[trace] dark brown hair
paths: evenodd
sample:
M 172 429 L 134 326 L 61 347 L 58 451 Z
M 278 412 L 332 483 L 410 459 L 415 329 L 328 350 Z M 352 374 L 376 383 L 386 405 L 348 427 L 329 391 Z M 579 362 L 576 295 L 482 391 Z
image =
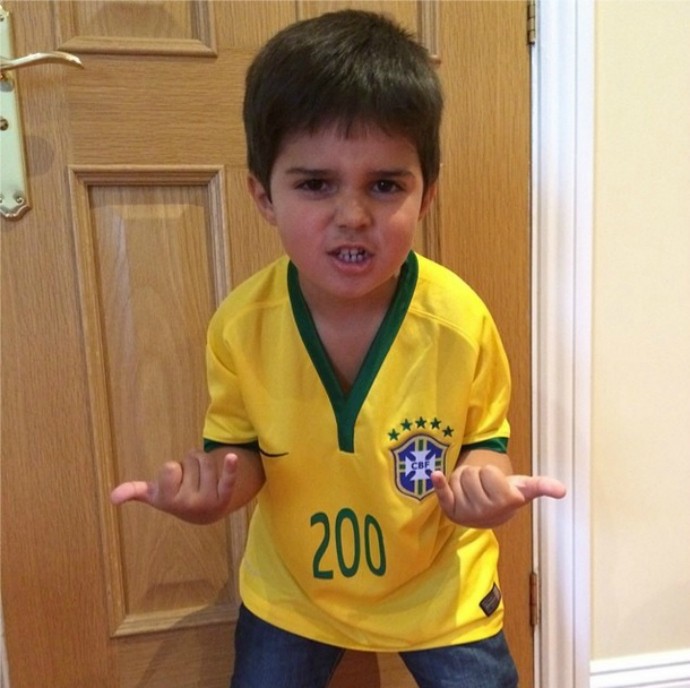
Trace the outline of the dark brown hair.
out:
M 366 11 L 344 10 L 297 22 L 282 30 L 269 40 L 253 61 L 247 73 L 244 107 L 244 120 L 249 168 L 270 194 L 270 177 L 274 162 L 287 135 L 302 132 L 315 132 L 325 126 L 338 125 L 346 137 L 357 126 L 375 125 L 388 133 L 407 137 L 416 147 L 426 188 L 437 180 L 440 163 L 440 128 L 443 100 L 440 82 L 427 50 L 414 40 L 412 35 L 384 16 Z

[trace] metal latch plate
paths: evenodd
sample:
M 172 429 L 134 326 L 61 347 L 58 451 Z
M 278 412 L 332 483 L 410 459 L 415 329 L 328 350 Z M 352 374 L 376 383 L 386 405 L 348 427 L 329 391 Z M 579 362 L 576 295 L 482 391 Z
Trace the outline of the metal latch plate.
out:
M 25 158 L 24 153 L 24 142 L 17 89 L 17 76 L 5 71 L 0 79 L 0 214 L 7 219 L 17 219 L 29 208 Z M 0 7 L 0 56 L 10 58 L 14 57 L 10 13 Z

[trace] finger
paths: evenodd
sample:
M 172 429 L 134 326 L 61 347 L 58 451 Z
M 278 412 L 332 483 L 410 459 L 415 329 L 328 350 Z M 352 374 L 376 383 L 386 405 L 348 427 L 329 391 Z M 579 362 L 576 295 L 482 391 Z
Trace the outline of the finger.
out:
M 509 482 L 519 490 L 527 500 L 531 500 L 541 497 L 548 497 L 556 499 L 560 499 L 564 497 L 567 491 L 565 485 L 556 479 L 545 476 L 536 476 L 514 475 L 508 478 Z
M 495 504 L 508 502 L 517 499 L 521 501 L 525 499 L 519 490 L 510 482 L 505 474 L 500 468 L 491 465 L 487 465 L 480 468 L 479 473 L 479 478 L 483 490 L 489 502 Z
M 152 497 L 156 501 L 160 504 L 168 504 L 172 503 L 180 491 L 184 476 L 184 471 L 183 467 L 180 463 L 171 461 L 164 464 L 160 470 L 157 481 L 156 488 Z
M 237 472 L 237 465 L 239 460 L 236 454 L 229 453 L 224 457 L 221 469 L 221 474 L 218 480 L 217 489 L 219 499 L 223 502 L 227 501 L 232 493 L 236 478 Z
M 183 458 L 180 465 L 182 473 L 181 476 L 181 483 L 178 489 L 191 493 L 199 492 L 201 480 L 201 465 L 200 457 L 195 453 L 190 453 Z
M 129 501 L 138 501 L 150 503 L 153 493 L 153 483 L 142 481 L 131 481 L 120 484 L 112 490 L 110 497 L 112 504 L 119 505 Z
M 457 474 L 462 494 L 467 505 L 474 510 L 480 510 L 486 507 L 490 500 L 482 481 L 481 473 L 483 469 L 472 466 L 467 466 L 462 468 Z
M 433 471 L 430 477 L 442 510 L 447 514 L 452 514 L 455 506 L 455 497 L 453 492 L 445 475 L 440 471 Z
M 217 491 L 219 479 L 219 468 L 214 458 L 206 454 L 201 453 L 195 454 L 193 456 L 198 468 L 198 489 L 201 494 L 210 496 L 214 498 L 217 496 Z

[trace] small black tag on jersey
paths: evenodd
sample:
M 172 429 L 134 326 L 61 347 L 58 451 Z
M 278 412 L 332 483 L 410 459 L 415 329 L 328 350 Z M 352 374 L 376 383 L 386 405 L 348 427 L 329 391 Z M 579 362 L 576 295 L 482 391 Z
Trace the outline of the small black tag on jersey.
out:
M 491 616 L 498 608 L 501 600 L 501 592 L 495 582 L 490 592 L 484 597 L 480 603 L 481 608 L 487 617 Z

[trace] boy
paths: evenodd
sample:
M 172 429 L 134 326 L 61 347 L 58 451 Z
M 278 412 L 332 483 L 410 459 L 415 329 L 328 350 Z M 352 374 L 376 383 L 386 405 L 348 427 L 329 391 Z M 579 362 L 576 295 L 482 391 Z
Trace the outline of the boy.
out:
M 207 357 L 210 403 L 204 428 L 205 450 L 164 466 L 156 481 L 124 483 L 112 492 L 114 504 L 136 499 L 193 523 L 210 523 L 257 498 L 240 575 L 241 606 L 236 632 L 235 688 L 306 688 L 326 686 L 345 648 L 398 652 L 421 687 L 514 688 L 518 678 L 502 633 L 503 610 L 496 572 L 498 550 L 492 530 L 537 496 L 563 497 L 564 486 L 549 478 L 513 476 L 507 451 L 510 384 L 507 360 L 492 319 L 481 301 L 458 277 L 411 251 L 415 229 L 434 198 L 439 170 L 440 84 L 425 50 L 388 19 L 366 12 L 346 10 L 299 22 L 278 33 L 257 56 L 247 74 L 244 114 L 248 148 L 249 190 L 261 215 L 277 228 L 287 255 L 236 288 L 217 310 L 208 329 Z

